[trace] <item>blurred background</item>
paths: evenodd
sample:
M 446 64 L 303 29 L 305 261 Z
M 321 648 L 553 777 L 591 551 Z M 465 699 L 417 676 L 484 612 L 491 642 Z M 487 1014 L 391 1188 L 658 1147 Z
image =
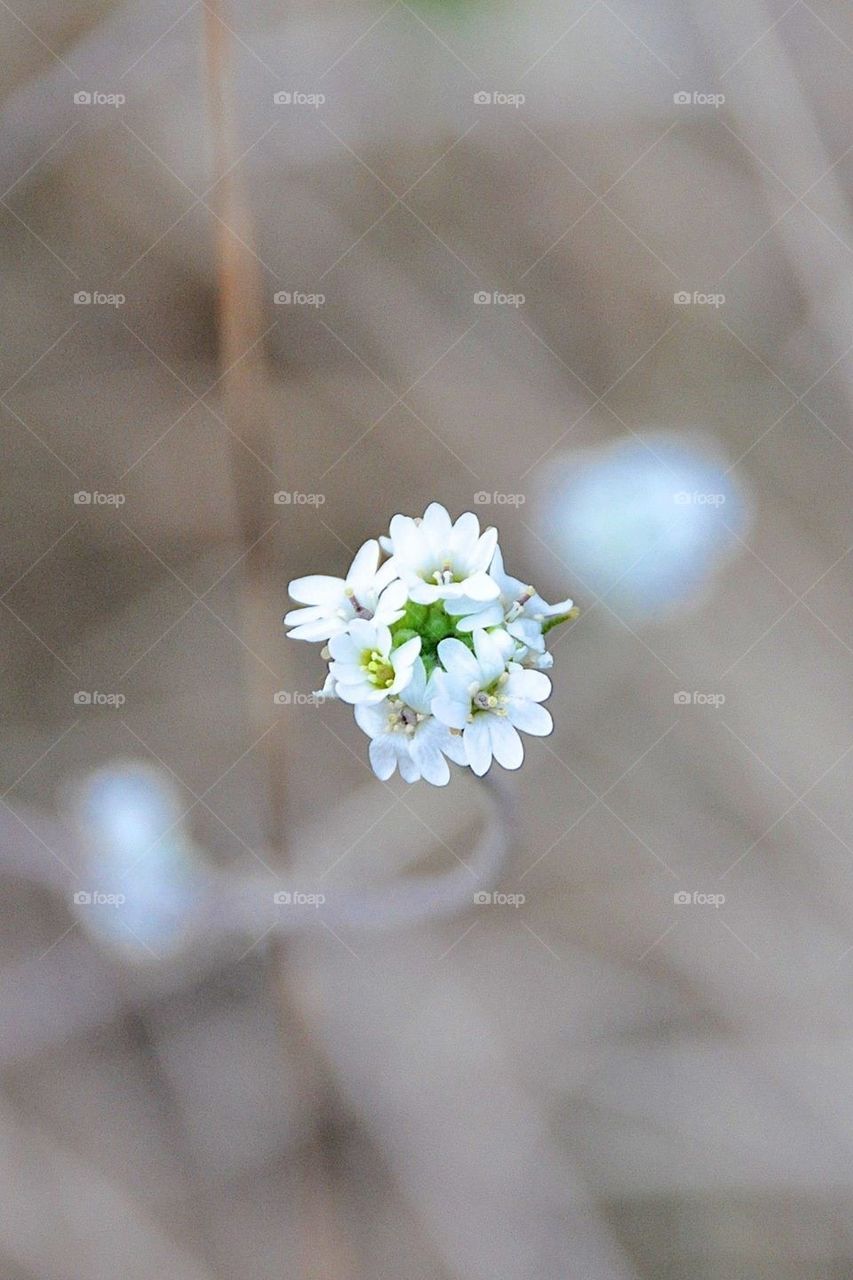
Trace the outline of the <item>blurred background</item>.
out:
M 3 751 L 0 816 L 0 1271 L 5 1280 L 220 1280 L 397 1280 L 841 1280 L 853 1274 L 853 827 L 850 814 L 850 407 L 853 390 L 853 10 L 832 0 L 440 0 L 277 4 L 2 2 L 2 221 Z M 315 648 L 283 639 L 288 580 L 303 573 L 344 573 L 357 546 L 434 499 L 498 525 L 508 570 L 554 600 L 573 595 L 582 616 L 554 637 L 553 737 L 526 741 L 526 765 L 506 780 L 516 821 L 499 886 L 515 903 L 464 903 L 453 916 L 383 931 L 332 927 L 315 907 L 282 937 L 272 893 L 386 884 L 465 863 L 494 802 L 460 776 L 444 791 L 373 778 L 363 736 L 341 707 L 309 700 L 322 675 Z M 212 883 L 229 885 L 230 918 L 205 908 Z M 262 891 L 269 919 L 244 901 Z

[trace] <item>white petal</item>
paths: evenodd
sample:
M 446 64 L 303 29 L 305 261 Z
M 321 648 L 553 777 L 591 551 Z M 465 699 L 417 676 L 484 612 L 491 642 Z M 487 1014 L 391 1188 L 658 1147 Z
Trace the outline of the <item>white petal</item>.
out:
M 340 600 L 343 595 L 345 584 L 342 579 L 324 575 L 310 575 L 291 581 L 288 587 L 288 592 L 291 597 L 298 602 L 310 605 L 326 604 L 334 607 Z
M 499 649 L 505 662 L 509 663 L 516 651 L 516 643 L 513 638 L 507 631 L 502 629 L 495 629 L 489 632 L 490 636 Z
M 284 626 L 296 626 L 330 616 L 330 611 L 327 606 L 307 606 L 288 611 L 284 616 L 283 620 Z
M 502 648 L 492 635 L 481 629 L 476 629 L 473 634 L 473 638 L 476 656 L 482 672 L 482 679 L 488 684 L 497 679 L 505 670 L 506 662 Z
M 360 651 L 371 650 L 377 650 L 383 654 L 387 654 L 391 640 L 389 629 L 373 620 L 361 619 L 354 619 L 349 625 L 349 630 L 354 642 Z
M 408 535 L 416 527 L 412 518 L 413 517 L 397 514 L 392 519 L 389 527 L 390 541 L 395 544 L 399 538 Z
M 474 655 L 463 642 L 455 638 L 447 638 L 439 643 L 437 652 L 440 660 L 446 671 L 451 672 L 461 680 L 467 683 L 480 680 L 480 672 L 479 665 Z
M 495 758 L 505 769 L 516 769 L 522 764 L 524 752 L 522 743 L 518 733 L 505 717 L 487 716 L 492 750 Z
M 396 649 L 391 651 L 390 660 L 395 673 L 400 674 L 409 670 L 413 665 L 419 654 L 421 646 L 421 636 L 414 636 Z
M 400 749 L 398 756 L 398 763 L 401 776 L 407 783 L 411 783 L 420 779 L 421 773 L 418 765 L 407 749 Z
M 373 705 L 359 702 L 354 708 L 355 719 L 361 729 L 372 739 L 387 733 L 388 729 L 388 719 L 387 708 L 380 705 Z
M 420 579 L 417 579 L 413 581 L 409 580 L 408 585 L 409 596 L 412 601 L 421 604 L 430 604 L 435 602 L 441 598 L 442 590 L 435 584 L 429 584 Z
M 336 690 L 339 698 L 343 701 L 351 705 L 367 700 L 366 695 L 372 688 L 365 683 L 357 684 L 348 684 L 341 682 L 335 675 L 336 683 Z
M 460 592 L 460 595 L 447 597 L 444 602 L 445 611 L 452 616 L 456 617 L 475 612 L 479 609 L 488 607 L 486 602 L 476 601 Z
M 384 781 L 388 779 L 394 772 L 397 762 L 397 755 L 389 735 L 384 735 L 371 740 L 369 747 L 369 756 L 371 765 L 377 777 Z
M 550 605 L 539 597 L 537 596 L 530 601 L 533 613 L 542 612 L 546 617 L 555 616 L 559 616 L 567 613 L 573 608 L 573 599 L 567 599 Z
M 297 639 L 312 642 L 319 642 L 330 638 L 336 631 L 341 632 L 345 629 L 345 624 L 341 621 L 327 619 L 324 621 L 310 622 L 296 627 L 288 633 L 288 639 Z
M 471 565 L 472 569 L 487 570 L 492 562 L 497 544 L 497 530 L 493 527 L 489 527 L 484 532 L 478 542 Z
M 474 720 L 465 727 L 463 736 L 468 762 L 476 775 L 482 776 L 486 773 L 492 761 L 491 739 L 487 722 L 489 718 L 486 714 L 476 715 Z
M 524 592 L 526 584 L 500 570 L 496 570 L 494 558 L 490 570 L 490 576 L 498 585 L 503 599 L 508 603 L 518 600 Z M 500 553 L 496 552 L 496 557 Z
M 383 702 L 387 697 L 388 690 L 374 687 L 366 681 L 359 684 L 351 683 L 345 683 L 338 681 L 335 687 L 341 700 L 352 705 L 363 703 L 369 704 Z
M 476 550 L 476 546 L 480 536 L 480 529 L 478 517 L 473 512 L 465 512 L 456 520 L 448 539 L 448 544 L 451 555 L 460 555 L 467 557 Z
M 508 632 L 522 644 L 538 652 L 544 650 L 544 641 L 541 623 L 525 617 L 520 617 L 507 625 Z
M 464 583 L 460 585 L 463 589 L 465 595 L 476 601 L 487 601 L 495 599 L 499 596 L 499 589 L 497 583 L 484 570 L 480 570 L 465 579 Z
M 441 696 L 433 699 L 431 706 L 432 714 L 442 723 L 451 728 L 462 730 L 467 726 L 470 709 L 470 702 L 464 702 Z
M 476 628 L 486 628 L 500 625 L 504 619 L 504 613 L 502 605 L 499 600 L 490 603 L 473 601 L 468 598 L 461 601 L 446 602 L 446 611 L 454 615 L 462 612 L 466 615 L 459 618 L 456 624 L 458 631 L 469 633 Z M 460 602 L 466 606 L 464 610 L 457 609 Z M 453 608 L 448 607 L 452 602 Z
M 345 632 L 332 638 L 329 645 L 329 650 L 333 658 L 338 661 L 348 663 L 358 663 L 363 648 L 356 644 L 349 633 Z
M 397 569 L 393 559 L 386 560 L 377 570 L 373 582 L 373 586 L 374 590 L 380 593 L 397 577 Z
M 393 546 L 393 559 L 398 566 L 404 565 L 415 571 L 425 568 L 430 556 L 430 543 L 422 529 L 409 517 L 395 516 L 391 523 Z
M 505 573 L 502 551 L 499 545 L 496 542 L 490 571 L 499 577 Z
M 436 549 L 440 549 L 449 547 L 452 526 L 449 514 L 445 507 L 435 501 L 429 505 L 425 511 L 421 527 L 426 533 L 431 543 Z
M 374 539 L 370 539 L 363 544 L 355 556 L 346 577 L 346 583 L 357 591 L 359 586 L 369 585 L 377 570 L 380 552 L 378 542 Z
M 443 786 L 448 783 L 450 775 L 449 766 L 440 751 L 430 744 L 419 745 L 417 737 L 411 748 L 412 756 L 420 771 L 421 776 L 432 785 Z
M 407 589 L 405 583 L 397 578 L 381 591 L 378 601 L 377 613 L 380 609 L 383 613 L 392 612 L 404 609 L 407 597 Z
M 547 736 L 553 730 L 553 722 L 550 713 L 538 703 L 520 699 L 510 699 L 507 705 L 507 718 L 511 723 L 524 732 L 537 736 Z
M 529 699 L 535 702 L 540 702 L 546 699 L 551 693 L 551 680 L 540 671 L 524 669 L 511 670 L 504 692 L 511 698 Z
M 439 667 L 435 667 L 428 679 L 423 693 L 424 711 L 430 711 L 432 699 L 446 692 L 441 683 L 442 676 L 446 677 Z
M 458 734 L 448 733 L 445 739 L 441 741 L 440 748 L 449 759 L 460 766 L 466 766 L 468 762 L 462 734 Z
M 360 664 L 352 662 L 339 662 L 333 660 L 330 665 L 330 671 L 334 680 L 339 684 L 350 685 L 365 683 L 365 674 Z
M 406 704 L 422 714 L 427 714 L 429 710 L 429 699 L 427 693 L 428 684 L 424 664 L 418 657 L 414 663 L 410 682 L 401 691 L 400 695 Z
M 404 609 L 391 610 L 380 603 L 374 616 L 377 623 L 390 627 L 404 616 Z

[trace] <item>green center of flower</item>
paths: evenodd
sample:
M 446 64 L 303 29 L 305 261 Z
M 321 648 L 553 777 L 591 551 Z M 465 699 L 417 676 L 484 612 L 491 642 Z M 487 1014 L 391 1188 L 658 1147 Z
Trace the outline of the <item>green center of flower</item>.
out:
M 361 664 L 367 679 L 370 683 L 379 688 L 388 688 L 394 683 L 395 673 L 392 664 L 377 650 L 365 650 L 362 655 Z
M 442 600 L 426 606 L 408 601 L 404 616 L 391 626 L 393 648 L 397 647 L 416 636 L 421 638 L 420 654 L 428 678 L 438 663 L 438 646 L 442 640 L 452 637 L 460 640 L 473 650 L 473 640 L 471 634 L 457 630 L 456 620 L 446 612 Z

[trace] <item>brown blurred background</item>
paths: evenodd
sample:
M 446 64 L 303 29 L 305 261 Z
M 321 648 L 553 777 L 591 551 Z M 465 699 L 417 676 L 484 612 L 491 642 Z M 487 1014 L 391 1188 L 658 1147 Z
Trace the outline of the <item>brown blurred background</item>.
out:
M 852 1274 L 853 830 L 850 817 L 850 416 L 853 345 L 853 10 L 830 0 L 397 0 L 391 4 L 21 3 L 2 4 L 2 198 L 3 678 L 0 1263 L 3 1279 L 340 1280 L 842 1280 Z M 372 778 L 364 739 L 344 707 L 299 701 L 322 678 L 315 648 L 284 640 L 287 581 L 306 572 L 343 573 L 359 543 L 434 499 L 498 524 L 508 569 L 555 599 L 572 593 L 583 614 L 555 643 L 552 739 L 528 740 L 525 768 L 508 780 L 518 821 L 501 886 L 526 901 L 381 933 L 305 928 L 296 935 L 196 936 L 175 956 L 138 930 L 118 948 L 74 911 L 73 892 L 92 886 L 86 844 L 68 830 L 68 784 L 110 761 L 143 760 L 176 788 L 185 828 L 207 866 L 271 886 L 298 867 L 302 886 L 374 883 L 406 872 L 415 853 L 439 873 L 472 848 L 474 796 L 459 778 L 445 792 Z M 559 537 L 562 477 L 621 440 L 653 455 L 661 431 L 688 448 L 697 431 L 750 511 L 700 590 L 639 618 L 596 590 Z M 681 892 L 725 895 L 723 906 L 676 903 Z M 524 295 L 523 304 L 476 303 L 478 292 Z

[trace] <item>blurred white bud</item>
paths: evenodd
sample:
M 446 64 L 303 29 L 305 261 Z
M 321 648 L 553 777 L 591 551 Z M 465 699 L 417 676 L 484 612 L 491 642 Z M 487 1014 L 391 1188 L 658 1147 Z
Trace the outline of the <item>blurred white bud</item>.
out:
M 709 442 L 698 436 L 671 432 L 621 440 L 604 448 L 562 457 L 550 467 L 540 501 L 548 538 L 567 567 L 578 575 L 574 585 L 582 602 L 585 589 L 604 597 L 618 615 L 637 621 L 652 619 L 679 607 L 695 604 L 724 556 L 736 548 L 748 525 L 747 499 Z
M 79 783 L 71 797 L 71 817 L 84 860 L 80 886 L 73 895 L 73 906 L 89 931 L 105 944 L 117 946 L 136 960 L 163 959 L 179 950 L 186 941 L 194 919 L 205 900 L 209 879 L 204 865 L 181 827 L 182 806 L 169 779 L 159 770 L 140 762 L 118 762 L 95 771 Z

